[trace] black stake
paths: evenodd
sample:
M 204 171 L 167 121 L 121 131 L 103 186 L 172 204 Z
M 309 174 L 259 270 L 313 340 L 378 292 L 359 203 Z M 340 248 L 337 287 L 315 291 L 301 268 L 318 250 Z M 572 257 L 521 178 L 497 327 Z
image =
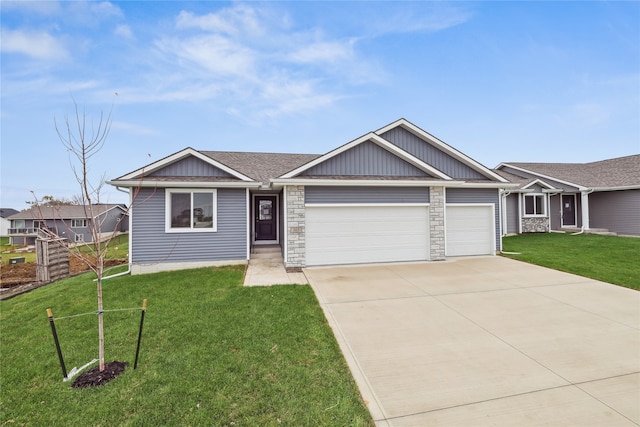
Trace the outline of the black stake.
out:
M 53 315 L 51 309 L 47 309 L 47 313 L 49 320 L 54 340 L 56 348 L 64 379 L 67 380 L 67 373 L 63 358 L 55 326 Z
M 147 300 L 145 299 L 144 298 L 142 309 L 139 330 L 137 345 L 135 358 L 134 365 L 134 369 L 138 368 L 137 367 L 142 333 L 144 320 L 146 309 Z

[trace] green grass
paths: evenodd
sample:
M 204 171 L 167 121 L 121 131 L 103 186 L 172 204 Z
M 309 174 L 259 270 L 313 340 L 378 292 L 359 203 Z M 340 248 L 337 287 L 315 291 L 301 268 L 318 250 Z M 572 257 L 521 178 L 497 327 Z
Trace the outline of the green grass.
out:
M 503 238 L 503 250 L 507 252 L 519 252 L 519 255 L 503 255 L 511 258 L 599 280 L 634 289 L 640 289 L 640 269 L 638 265 L 640 250 L 640 238 L 609 236 L 585 234 L 577 235 L 554 233 L 515 235 Z
M 129 243 L 128 234 L 120 234 L 112 239 L 109 245 L 106 257 L 108 259 L 126 259 L 128 256 Z M 8 252 L 24 246 L 15 246 L 9 245 L 8 237 L 3 239 L 0 248 L 0 253 L 2 253 L 2 264 L 9 264 L 10 258 L 19 257 L 25 257 L 25 262 L 36 262 L 36 255 L 35 251 L 31 252 L 14 252 L 10 253 Z M 69 249 L 72 251 L 90 255 L 94 253 L 93 245 L 90 243 L 88 244 L 79 246 Z
M 45 310 L 50 307 L 57 318 L 95 310 L 95 285 L 87 274 L 57 282 L 10 300 L 0 302 L 0 357 L 2 361 L 0 397 L 0 425 L 31 425 L 140 426 L 144 425 L 297 426 L 313 425 L 344 426 L 373 425 L 324 316 L 309 286 L 241 287 L 243 267 L 226 267 L 121 277 L 108 280 L 104 286 L 105 309 L 140 307 L 144 298 L 149 299 L 138 369 L 132 369 L 141 311 L 105 312 L 106 360 L 127 360 L 130 364 L 123 374 L 104 386 L 90 389 L 73 389 L 63 380 Z M 79 367 L 97 357 L 97 320 L 94 314 L 56 321 L 67 368 Z

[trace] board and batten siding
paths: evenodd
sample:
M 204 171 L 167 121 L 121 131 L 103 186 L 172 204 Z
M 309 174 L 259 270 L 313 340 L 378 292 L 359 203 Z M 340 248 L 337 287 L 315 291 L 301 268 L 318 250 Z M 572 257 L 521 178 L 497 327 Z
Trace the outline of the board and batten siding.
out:
M 194 157 L 188 157 L 175 162 L 149 174 L 149 176 L 155 176 L 172 177 L 176 176 L 189 177 L 221 177 L 228 178 L 232 177 L 230 174 L 212 165 Z
M 488 178 L 470 167 L 403 128 L 397 127 L 382 134 L 381 136 L 409 153 L 441 171 L 454 179 L 486 179 Z
M 347 186 L 343 187 L 325 186 L 309 186 L 305 188 L 305 203 L 310 204 L 358 204 L 391 203 L 395 204 L 410 203 L 417 203 L 424 204 L 429 203 L 429 187 L 359 187 Z
M 633 190 L 622 190 L 616 191 L 596 192 L 589 194 L 589 220 L 591 228 L 603 228 L 622 235 L 640 235 L 640 189 Z
M 445 199 L 447 204 L 494 204 L 494 209 L 495 219 L 494 217 L 495 232 L 496 250 L 501 250 L 501 233 L 500 214 L 499 189 L 490 189 L 454 188 L 447 188 Z
M 300 175 L 303 176 L 387 176 L 410 177 L 423 177 L 428 176 L 425 172 L 421 170 L 372 142 L 366 141 L 317 165 L 312 167 Z
M 237 260 L 247 260 L 247 218 L 246 189 L 217 189 L 217 232 L 165 233 L 165 190 L 142 188 L 134 202 L 132 212 L 132 263 L 137 264 Z

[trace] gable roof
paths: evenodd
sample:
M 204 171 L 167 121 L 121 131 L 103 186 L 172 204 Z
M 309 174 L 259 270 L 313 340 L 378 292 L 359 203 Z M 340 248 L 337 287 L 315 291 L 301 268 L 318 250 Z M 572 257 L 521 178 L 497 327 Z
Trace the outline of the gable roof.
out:
M 403 160 L 430 175 L 443 180 L 452 180 L 452 178 L 435 168 L 386 140 L 375 133 L 368 133 L 344 145 L 333 150 L 326 154 L 316 158 L 311 161 L 296 168 L 279 177 L 280 178 L 292 178 L 313 167 L 353 148 L 356 146 L 366 142 L 372 142 L 378 146 L 392 153 Z
M 44 220 L 77 219 L 84 219 L 89 218 L 88 205 L 63 205 L 59 206 L 35 206 L 12 215 L 7 219 L 40 219 Z M 94 215 L 97 217 L 107 212 L 112 209 L 119 208 L 125 210 L 124 206 L 120 204 L 95 204 L 93 207 Z
M 11 208 L 0 208 L 0 217 L 2 218 L 6 218 L 19 212 L 18 210 Z
M 507 167 L 536 175 L 540 177 L 571 185 L 583 189 L 605 190 L 610 189 L 640 188 L 640 154 L 628 156 L 588 163 L 543 163 L 509 162 L 501 163 L 498 168 Z

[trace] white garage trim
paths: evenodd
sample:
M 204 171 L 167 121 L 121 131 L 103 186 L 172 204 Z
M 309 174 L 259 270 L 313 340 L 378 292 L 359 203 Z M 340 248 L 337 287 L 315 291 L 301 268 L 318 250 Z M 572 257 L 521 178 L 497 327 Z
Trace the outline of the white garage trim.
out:
M 496 250 L 495 223 L 495 205 L 491 203 L 487 204 L 445 204 L 445 252 L 446 256 L 489 255 L 494 255 Z
M 429 259 L 429 237 L 428 204 L 307 204 L 305 208 L 305 230 L 306 262 L 307 266 L 410 261 L 421 261 Z

